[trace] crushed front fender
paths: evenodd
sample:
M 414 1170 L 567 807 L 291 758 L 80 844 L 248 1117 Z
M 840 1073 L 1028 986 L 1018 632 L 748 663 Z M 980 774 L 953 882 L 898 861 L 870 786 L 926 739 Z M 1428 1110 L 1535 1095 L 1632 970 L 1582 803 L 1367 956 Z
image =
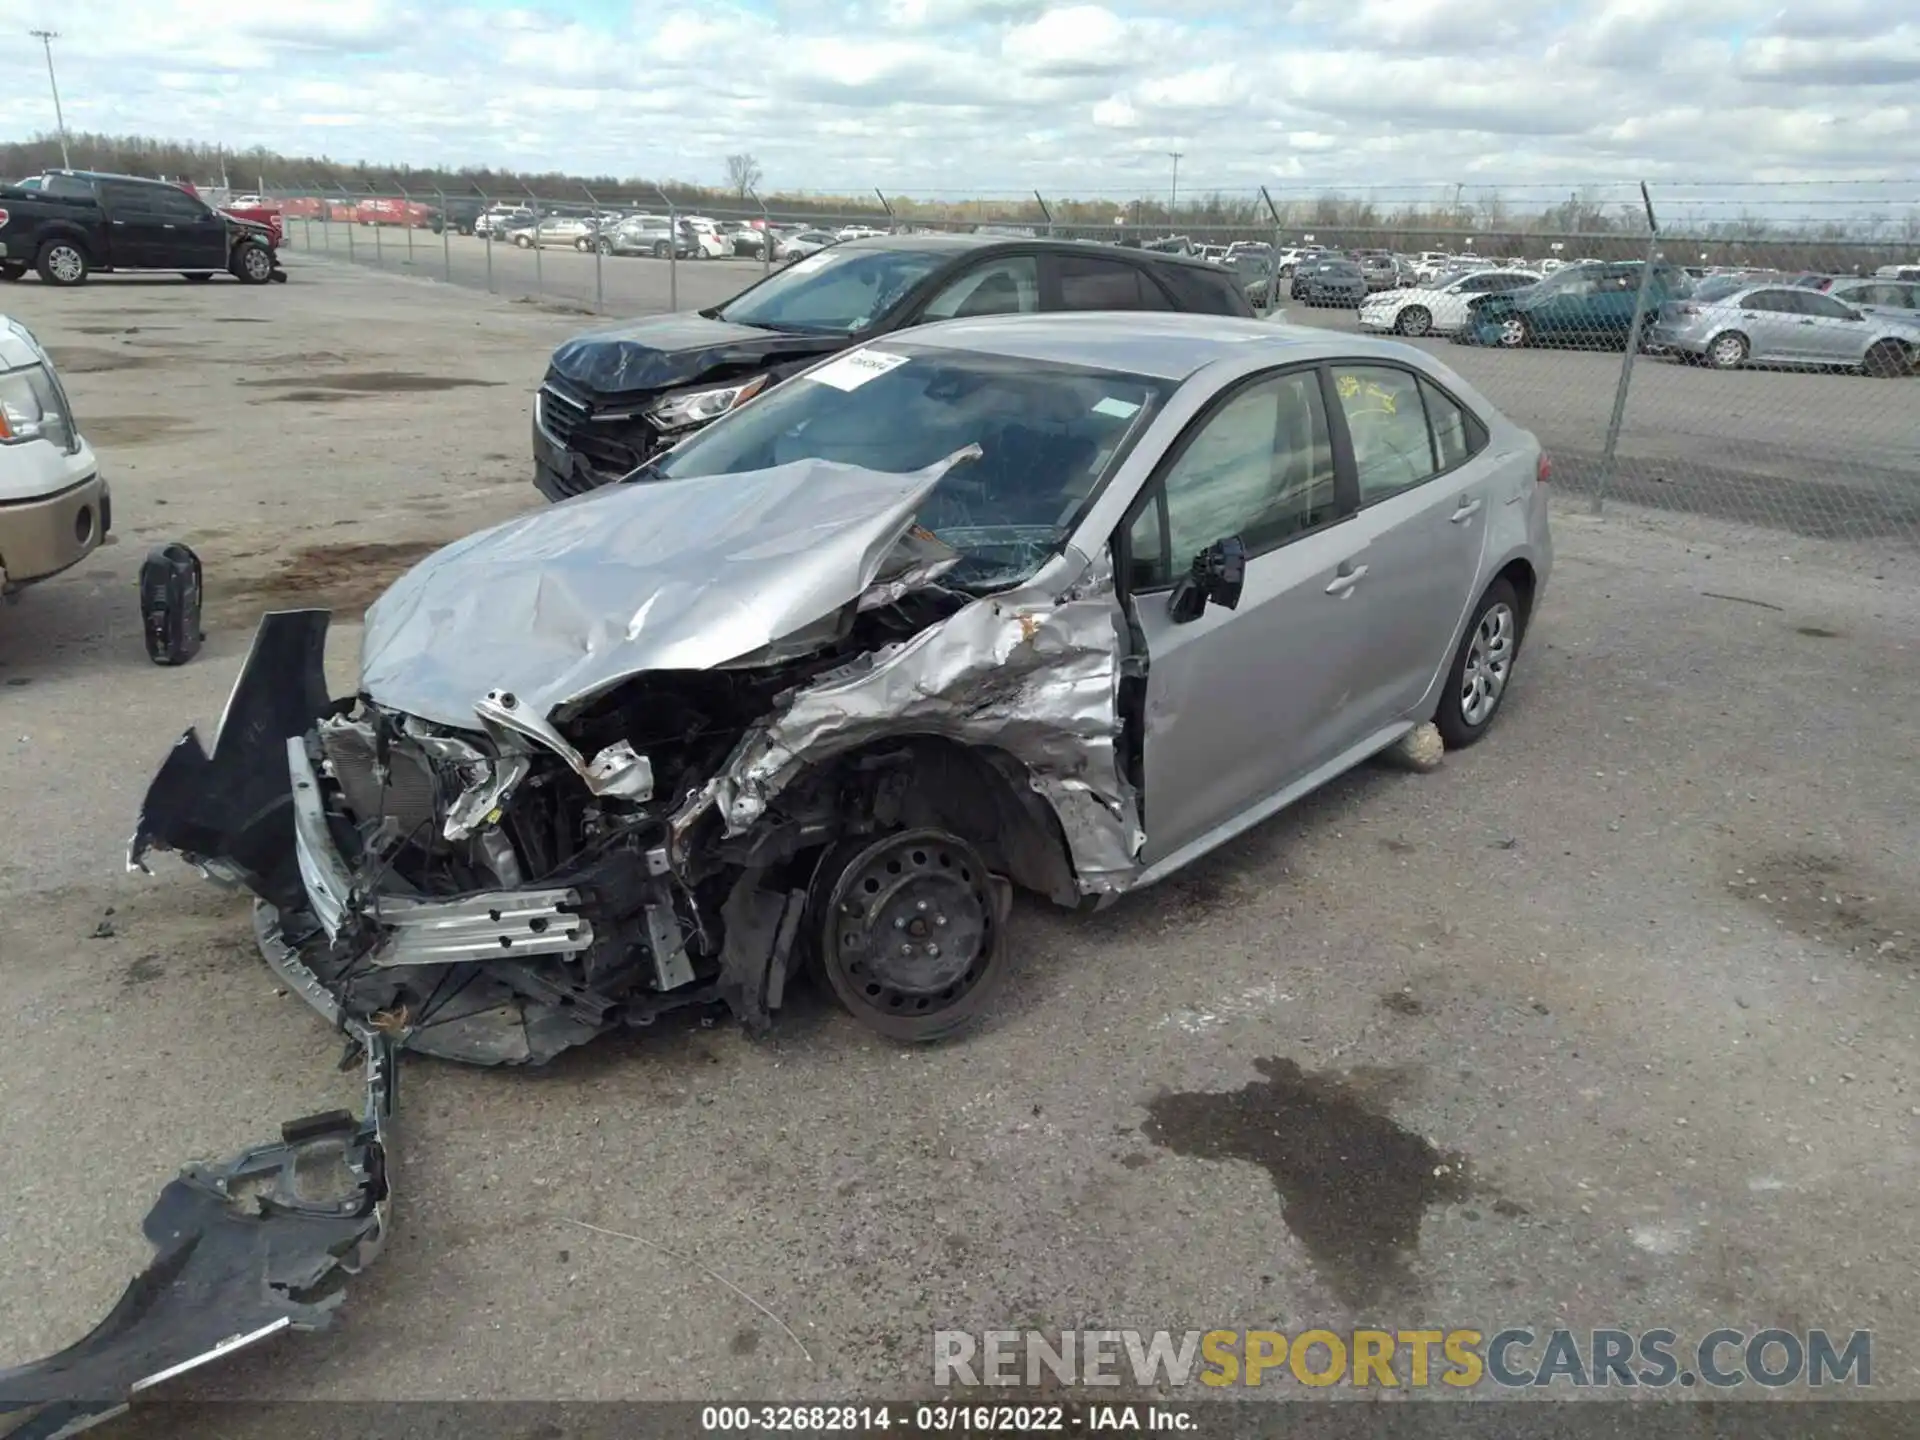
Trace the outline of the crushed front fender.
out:
M 395 1099 L 394 1049 L 388 1036 L 350 1024 L 344 1027 L 364 1052 L 364 1112 L 334 1111 L 287 1123 L 278 1141 L 248 1148 L 222 1164 L 191 1164 L 163 1188 L 142 1225 L 156 1255 L 99 1325 L 76 1343 L 45 1359 L 0 1371 L 0 1414 L 15 1418 L 8 1440 L 50 1440 L 80 1432 L 125 1411 L 143 1391 L 284 1332 L 325 1329 L 344 1297 L 346 1282 L 378 1257 L 390 1225 L 389 1127 Z

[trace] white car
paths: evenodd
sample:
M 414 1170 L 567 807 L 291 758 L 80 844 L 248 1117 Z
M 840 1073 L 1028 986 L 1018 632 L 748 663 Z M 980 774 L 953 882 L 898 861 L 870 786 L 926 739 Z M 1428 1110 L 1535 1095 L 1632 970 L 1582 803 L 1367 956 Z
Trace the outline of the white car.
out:
M 702 216 L 681 216 L 679 220 L 692 231 L 696 246 L 693 258 L 704 259 L 729 257 L 735 253 L 731 237 L 720 232 L 716 221 Z
M 1409 336 L 1455 333 L 1466 324 L 1469 302 L 1476 296 L 1523 288 L 1538 282 L 1541 275 L 1531 271 L 1486 268 L 1443 275 L 1412 288 L 1382 292 L 1370 296 L 1360 307 L 1358 322 L 1361 330 L 1396 333 Z
M 1414 259 L 1414 266 L 1416 281 L 1423 284 L 1430 281 L 1454 268 L 1454 258 L 1445 252 L 1427 251 L 1418 254 Z
M 809 229 L 789 235 L 780 240 L 775 249 L 775 258 L 783 262 L 791 263 L 802 259 L 838 242 L 840 237 L 833 232 Z
M 844 240 L 878 237 L 887 234 L 884 230 L 862 224 L 851 224 L 841 228 L 837 233 L 837 239 Z
M 496 236 L 507 230 L 523 224 L 531 224 L 536 218 L 532 209 L 524 205 L 497 204 L 490 207 L 474 221 L 474 234 L 480 236 Z
M 111 498 L 91 449 L 76 426 L 52 360 L 25 326 L 0 314 L 0 594 L 7 594 L 73 566 L 102 542 L 111 524 Z

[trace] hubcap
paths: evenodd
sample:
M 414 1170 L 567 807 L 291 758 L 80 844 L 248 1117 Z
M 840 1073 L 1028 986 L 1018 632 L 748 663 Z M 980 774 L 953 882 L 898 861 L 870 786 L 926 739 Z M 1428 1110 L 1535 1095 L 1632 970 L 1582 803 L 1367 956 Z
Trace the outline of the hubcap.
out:
M 1460 698 L 1462 717 L 1470 727 L 1481 725 L 1489 718 L 1497 705 L 1509 678 L 1513 658 L 1516 625 L 1513 610 L 1505 603 L 1495 603 L 1480 619 L 1471 638 L 1466 662 L 1462 672 Z
M 243 258 L 243 265 L 250 277 L 257 279 L 265 277 L 270 271 L 271 263 L 269 257 L 256 247 L 250 247 Z
M 1715 358 L 1718 363 L 1729 366 L 1738 363 L 1741 357 L 1741 347 L 1737 341 L 1728 338 L 1720 340 L 1714 347 Z
M 1503 321 L 1500 332 L 1503 343 L 1510 346 L 1518 346 L 1524 343 L 1526 332 L 1524 323 L 1516 317 Z
M 837 972 L 847 998 L 883 1015 L 911 1018 L 928 1016 L 953 1006 L 984 978 L 997 924 L 986 868 L 969 846 L 940 832 L 918 831 L 887 837 L 854 856 L 834 886 L 823 946 L 827 963 Z
M 49 267 L 58 279 L 65 281 L 77 280 L 83 272 L 83 261 L 78 252 L 69 247 L 55 248 L 49 259 Z
M 1427 312 L 1422 308 L 1416 306 L 1407 311 L 1403 320 L 1403 328 L 1406 334 L 1418 336 L 1425 333 L 1430 322 Z

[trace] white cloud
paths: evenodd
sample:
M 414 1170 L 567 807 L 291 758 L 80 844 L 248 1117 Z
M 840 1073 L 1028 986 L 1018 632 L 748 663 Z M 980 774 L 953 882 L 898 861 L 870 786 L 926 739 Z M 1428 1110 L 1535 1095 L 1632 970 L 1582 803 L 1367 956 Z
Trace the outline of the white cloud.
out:
M 282 0 L 249 8 L 223 0 L 59 0 L 56 53 L 69 126 L 398 164 L 463 163 L 719 181 L 728 152 L 754 151 L 771 189 L 913 192 L 1158 192 L 1171 148 L 1182 151 L 1181 190 L 1280 182 L 1306 192 L 1359 187 L 1553 187 L 1638 178 L 1739 181 L 1911 175 L 1920 165 L 1920 31 L 1909 3 L 1829 0 L 1819 11 L 1762 0 L 1299 0 L 720 0 L 670 7 L 643 0 L 530 0 L 506 10 L 482 0 Z M 0 135 L 51 129 L 52 113 L 37 47 L 0 43 Z M 48 22 L 49 0 L 0 0 L 0 36 Z

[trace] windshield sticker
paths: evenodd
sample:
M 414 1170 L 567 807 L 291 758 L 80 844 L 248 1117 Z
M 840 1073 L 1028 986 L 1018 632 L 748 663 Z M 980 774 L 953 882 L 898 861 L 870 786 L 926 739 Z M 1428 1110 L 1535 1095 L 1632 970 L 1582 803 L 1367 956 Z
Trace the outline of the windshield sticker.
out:
M 861 348 L 844 354 L 808 374 L 805 378 L 850 392 L 906 363 L 907 356 Z
M 1138 412 L 1140 405 L 1117 397 L 1104 397 L 1092 406 L 1094 413 L 1125 420 Z

